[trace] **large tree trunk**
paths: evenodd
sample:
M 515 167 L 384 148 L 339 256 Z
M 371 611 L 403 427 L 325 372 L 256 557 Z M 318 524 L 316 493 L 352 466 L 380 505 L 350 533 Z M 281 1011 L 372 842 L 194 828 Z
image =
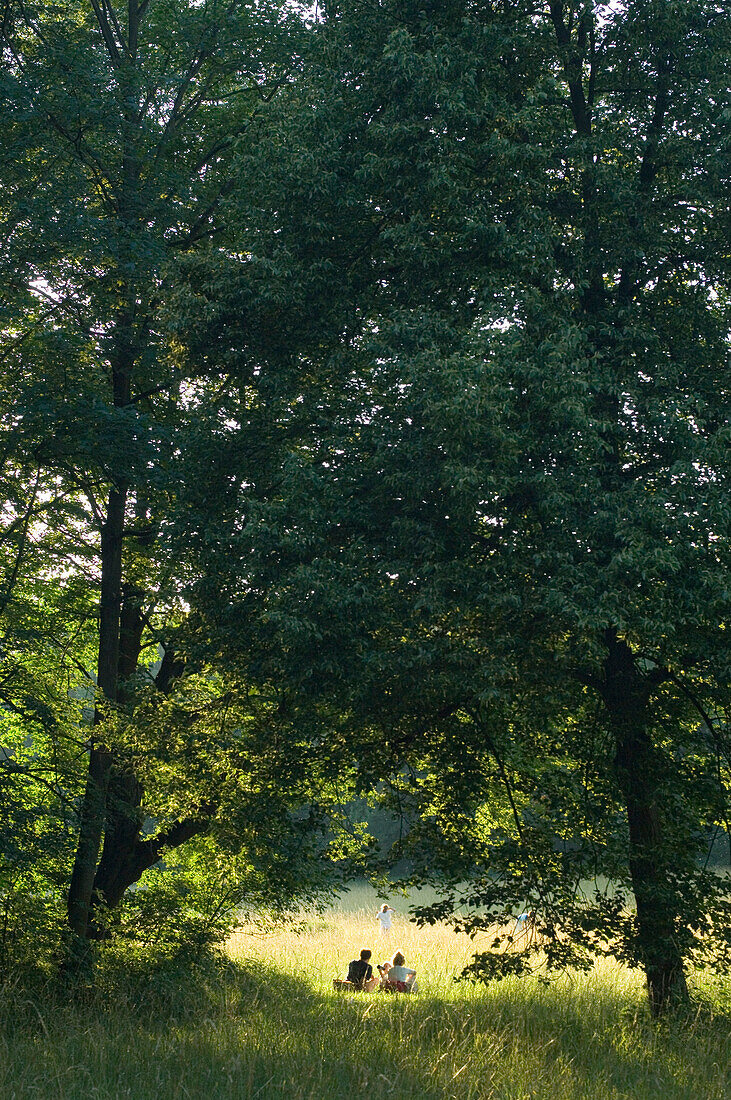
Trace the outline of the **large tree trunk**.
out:
M 108 784 L 113 755 L 102 739 L 97 739 L 96 732 L 102 728 L 107 705 L 115 706 L 117 700 L 120 606 L 122 567 L 122 542 L 126 496 L 125 489 L 115 488 L 110 491 L 106 520 L 101 535 L 102 568 L 97 686 L 105 698 L 96 705 L 86 786 L 80 814 L 79 839 L 67 897 L 68 920 L 71 932 L 82 940 L 86 938 L 94 880 L 105 821 Z
M 103 845 L 100 862 L 93 880 L 91 907 L 87 931 L 89 938 L 100 939 L 104 931 L 95 918 L 100 902 L 112 907 L 117 904 L 129 883 L 126 868 L 141 832 L 143 819 L 140 809 L 143 790 L 130 761 L 116 760 L 111 765 L 107 795 Z M 144 622 L 140 604 L 143 592 L 135 586 L 125 585 L 120 620 L 120 637 L 118 667 L 118 700 L 121 706 L 125 701 L 125 683 L 136 671 L 140 654 Z
M 162 858 L 166 852 L 180 846 L 196 836 L 207 832 L 210 826 L 210 816 L 214 809 L 212 803 L 200 807 L 197 813 L 176 822 L 168 829 L 144 840 L 140 838 L 139 829 L 136 834 L 131 829 L 123 834 L 117 834 L 119 840 L 110 847 L 110 856 L 106 862 L 101 861 L 98 874 L 99 892 L 108 908 L 113 909 L 120 903 L 126 890 L 140 879 L 144 873 Z M 89 928 L 90 938 L 103 938 L 104 929 L 96 925 L 92 915 Z
M 107 812 L 107 796 L 113 757 L 103 733 L 108 710 L 118 705 L 123 558 L 123 543 L 128 486 L 120 482 L 110 488 L 106 518 L 101 531 L 100 553 L 101 561 L 101 584 L 99 614 L 99 642 L 97 666 L 97 689 L 102 695 L 95 708 L 87 781 L 80 814 L 79 836 L 67 899 L 68 922 L 72 938 L 64 965 L 68 973 L 84 965 L 94 882 Z M 134 358 L 130 317 L 123 311 L 117 319 L 117 332 L 111 357 L 113 407 L 119 409 L 130 405 L 131 379 Z
M 100 913 L 118 906 L 128 888 L 139 880 L 144 872 L 160 859 L 165 850 L 177 847 L 208 828 L 212 806 L 200 806 L 197 812 L 173 824 L 167 831 L 143 839 L 144 814 L 141 808 L 144 791 L 131 760 L 115 759 L 111 765 L 106 804 L 103 848 L 93 884 L 90 912 L 86 935 L 91 939 L 103 939 L 106 933 L 105 922 Z M 120 620 L 120 641 L 118 671 L 118 700 L 121 707 L 129 701 L 125 685 L 138 667 L 144 624 L 141 602 L 144 592 L 135 586 L 126 584 Z M 184 665 L 176 656 L 171 646 L 165 650 L 155 683 L 158 692 L 168 693 L 176 679 L 182 674 Z
M 688 994 L 682 957 L 675 932 L 678 910 L 678 900 L 672 885 L 672 860 L 664 836 L 662 811 L 657 797 L 662 784 L 662 763 L 653 745 L 647 728 L 649 699 L 656 682 L 639 670 L 630 647 L 612 631 L 607 631 L 608 652 L 604 664 L 603 697 L 616 746 L 616 775 L 626 803 L 629 835 L 629 868 L 637 909 L 637 954 L 645 970 L 651 1011 L 657 1017 L 673 1002 L 688 1000 Z

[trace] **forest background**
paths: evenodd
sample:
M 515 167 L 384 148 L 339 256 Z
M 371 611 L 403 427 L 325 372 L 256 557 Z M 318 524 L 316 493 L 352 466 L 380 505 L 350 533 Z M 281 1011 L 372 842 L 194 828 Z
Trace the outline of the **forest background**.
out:
M 731 961 L 728 870 L 708 857 L 729 839 L 729 209 L 730 31 L 726 6 L 706 0 L 585 2 L 355 0 L 316 7 L 226 0 L 6 1 L 2 6 L 1 314 L 2 464 L 0 970 L 5 978 L 40 968 L 77 983 L 122 945 L 150 959 L 216 943 L 243 911 L 278 913 L 366 872 L 436 886 L 440 897 L 416 916 L 467 930 L 504 929 L 468 966 L 484 980 L 534 967 L 587 969 L 603 954 L 643 970 L 654 1015 L 688 998 L 688 969 Z M 378 803 L 399 825 L 392 844 L 373 845 L 354 799 Z M 517 951 L 504 949 L 516 911 L 532 911 L 538 934 Z

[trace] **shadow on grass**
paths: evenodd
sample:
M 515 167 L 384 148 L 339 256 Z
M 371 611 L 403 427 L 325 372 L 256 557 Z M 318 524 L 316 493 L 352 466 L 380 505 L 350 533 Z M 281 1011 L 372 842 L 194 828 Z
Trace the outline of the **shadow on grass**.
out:
M 235 980 L 237 995 L 234 1010 L 244 1026 L 267 1038 L 271 1056 L 258 1055 L 257 1077 L 267 1072 L 270 1087 L 293 1087 L 292 1072 L 301 1091 L 289 1095 L 341 1095 L 367 1088 L 371 1096 L 417 1096 L 429 1100 L 444 1100 L 444 1096 L 556 1096 L 558 1084 L 531 1085 L 528 1093 L 514 1077 L 522 1064 L 526 1081 L 540 1081 L 550 1066 L 561 1065 L 572 1082 L 571 1095 L 582 1096 L 625 1095 L 697 1100 L 699 1081 L 686 1073 L 688 1044 L 725 1050 L 720 1030 L 729 1035 L 728 1020 L 699 1009 L 680 1013 L 656 1024 L 642 1002 L 629 1009 L 626 998 L 606 992 L 601 1011 L 589 1011 L 586 1002 L 564 995 L 528 997 L 499 1009 L 500 990 L 477 991 L 472 999 L 452 1000 L 423 993 L 415 997 L 387 997 L 377 994 L 346 995 L 323 992 L 268 965 L 233 965 L 229 977 Z M 463 1092 L 455 1087 L 456 1078 L 468 1066 Z M 707 1094 L 725 1096 L 720 1065 L 718 1089 Z M 443 1063 L 443 1074 L 435 1074 L 435 1067 Z M 270 1073 L 274 1064 L 284 1071 Z
M 654 1024 L 640 1005 L 609 989 L 594 998 L 524 984 L 470 991 L 456 990 L 453 998 L 421 993 L 415 997 L 335 994 L 269 965 L 208 960 L 204 963 L 129 974 L 106 972 L 98 989 L 72 1003 L 17 991 L 0 1012 L 0 1047 L 4 1036 L 8 1058 L 0 1073 L 0 1094 L 18 1098 L 43 1096 L 44 1100 L 96 1098 L 250 1100 L 280 1096 L 295 1100 L 327 1100 L 366 1093 L 374 1100 L 410 1100 L 554 1098 L 592 1100 L 623 1097 L 689 1100 L 724 1096 L 724 1055 L 731 1029 L 729 1018 L 702 1009 Z

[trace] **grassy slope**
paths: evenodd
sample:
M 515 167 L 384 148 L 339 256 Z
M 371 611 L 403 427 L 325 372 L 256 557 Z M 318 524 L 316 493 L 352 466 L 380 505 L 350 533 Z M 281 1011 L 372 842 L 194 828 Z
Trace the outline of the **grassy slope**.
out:
M 507 981 L 485 990 L 451 982 L 452 973 L 469 957 L 470 944 L 445 929 L 416 930 L 398 913 L 388 951 L 400 945 L 420 976 L 421 992 L 414 998 L 332 994 L 331 979 L 362 946 L 371 945 L 378 959 L 387 952 L 378 941 L 372 896 L 361 911 L 334 911 L 312 920 L 302 936 L 289 929 L 264 937 L 251 928 L 235 936 L 229 946 L 232 962 L 227 968 L 127 980 L 94 994 L 85 1005 L 57 1005 L 15 990 L 0 996 L 0 1096 L 1 1100 L 152 1099 L 314 1098 L 324 1100 L 368 1094 L 369 1100 L 427 1100 L 495 1098 L 502 1100 L 608 1100 L 654 1098 L 661 1100 L 719 1100 L 730 1095 L 731 993 L 708 982 L 697 987 L 705 1006 L 684 1018 L 656 1026 L 647 1020 L 640 977 L 606 964 L 591 974 L 545 987 L 534 981 Z

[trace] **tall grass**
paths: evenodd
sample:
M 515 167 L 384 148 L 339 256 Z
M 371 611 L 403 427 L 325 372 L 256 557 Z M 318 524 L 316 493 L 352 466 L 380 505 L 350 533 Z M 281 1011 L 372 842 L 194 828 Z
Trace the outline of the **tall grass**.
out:
M 265 934 L 254 924 L 243 927 L 229 942 L 227 956 L 216 965 L 184 963 L 175 970 L 121 974 L 108 967 L 97 990 L 73 1004 L 18 988 L 0 994 L 0 1099 L 91 1100 L 173 1098 L 331 1100 L 366 1095 L 374 1100 L 483 1100 L 621 1100 L 721 1100 L 730 1096 L 731 1002 L 728 985 L 698 980 L 695 1011 L 655 1025 L 648 1019 L 640 975 L 609 964 L 546 987 L 536 980 L 508 979 L 486 989 L 452 981 L 471 953 L 471 942 L 443 927 L 418 930 L 397 912 L 391 942 L 379 942 L 374 896 L 350 898 L 350 906 L 307 918 L 301 930 L 289 926 Z M 419 974 L 421 991 L 415 997 L 333 993 L 332 981 L 363 946 L 371 946 L 377 959 L 400 946 Z

